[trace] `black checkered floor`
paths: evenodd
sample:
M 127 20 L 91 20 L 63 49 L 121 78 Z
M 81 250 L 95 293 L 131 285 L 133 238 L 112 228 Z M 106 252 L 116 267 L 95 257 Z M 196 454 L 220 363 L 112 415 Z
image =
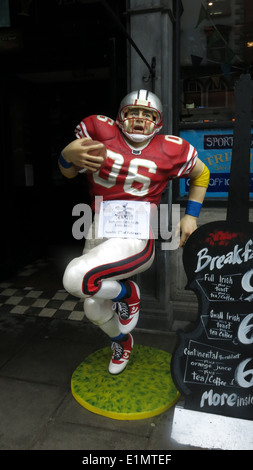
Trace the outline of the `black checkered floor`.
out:
M 51 317 L 78 321 L 82 321 L 85 317 L 83 307 L 83 302 L 76 298 L 70 295 L 64 290 L 47 290 L 43 291 L 28 287 L 21 288 L 7 282 L 2 282 L 0 285 L 0 314 L 5 313 L 25 315 L 33 315 L 43 317 Z

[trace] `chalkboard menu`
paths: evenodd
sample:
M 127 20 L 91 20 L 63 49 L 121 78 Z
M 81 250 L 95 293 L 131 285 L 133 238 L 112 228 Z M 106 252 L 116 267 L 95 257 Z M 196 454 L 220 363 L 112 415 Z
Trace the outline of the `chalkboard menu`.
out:
M 253 419 L 253 237 L 253 228 L 251 224 L 241 230 L 222 221 L 203 225 L 191 236 L 190 243 L 186 245 L 183 258 L 186 272 L 189 281 L 187 288 L 195 291 L 199 301 L 199 318 L 195 329 L 189 333 L 181 332 L 179 339 L 179 345 L 173 356 L 172 369 L 174 379 L 179 389 L 184 396 L 186 408 L 248 419 Z
M 202 226 L 191 235 L 186 244 L 183 255 L 183 262 L 188 281 L 187 288 L 193 290 L 198 298 L 199 310 L 198 320 L 193 331 L 180 333 L 177 347 L 172 357 L 171 367 L 174 380 L 179 390 L 185 398 L 185 408 L 244 419 L 253 420 L 253 224 L 249 222 L 249 178 L 251 131 L 251 114 L 253 91 L 253 84 L 249 75 L 245 74 L 240 77 L 235 89 L 237 111 L 234 132 L 227 213 L 227 220 L 214 222 Z

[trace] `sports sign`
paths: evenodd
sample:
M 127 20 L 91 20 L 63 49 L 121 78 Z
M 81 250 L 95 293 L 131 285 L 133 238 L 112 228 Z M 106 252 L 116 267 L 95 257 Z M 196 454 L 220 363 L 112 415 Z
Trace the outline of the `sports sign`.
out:
M 209 168 L 210 174 L 210 180 L 206 195 L 206 198 L 227 198 L 229 189 L 230 171 L 233 142 L 233 128 L 229 129 L 199 129 L 181 130 L 180 135 L 183 138 L 193 145 L 198 150 L 198 156 L 205 164 Z M 250 166 L 250 197 L 253 197 L 253 133 L 251 139 Z M 188 195 L 189 187 L 189 178 L 180 180 L 179 186 L 179 196 L 182 197 Z

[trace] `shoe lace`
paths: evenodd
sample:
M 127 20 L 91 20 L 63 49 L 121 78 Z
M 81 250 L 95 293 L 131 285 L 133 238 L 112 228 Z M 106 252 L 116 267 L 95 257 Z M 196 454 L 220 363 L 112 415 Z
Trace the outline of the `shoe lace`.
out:
M 129 317 L 129 308 L 127 303 L 123 302 L 119 302 L 118 305 L 119 314 L 122 319 L 128 319 Z
M 123 346 L 119 343 L 115 342 L 113 342 L 111 346 L 111 349 L 114 350 L 114 354 L 113 355 L 114 359 L 118 360 L 119 359 L 121 358 L 124 350 Z

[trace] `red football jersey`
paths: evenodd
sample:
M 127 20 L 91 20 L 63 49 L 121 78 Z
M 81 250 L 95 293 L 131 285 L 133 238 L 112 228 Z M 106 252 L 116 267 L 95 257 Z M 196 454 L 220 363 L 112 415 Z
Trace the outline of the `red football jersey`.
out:
M 197 158 L 197 152 L 194 147 L 180 137 L 168 135 L 155 135 L 149 143 L 143 143 L 143 147 L 136 149 L 126 142 L 120 130 L 114 121 L 106 116 L 98 115 L 92 115 L 82 120 L 75 130 L 76 138 L 90 137 L 103 143 L 107 149 L 107 158 L 104 166 L 97 173 L 87 173 L 92 200 L 96 196 L 102 196 L 104 200 L 143 200 L 158 205 L 163 191 L 170 179 L 186 177 L 195 166 Z

